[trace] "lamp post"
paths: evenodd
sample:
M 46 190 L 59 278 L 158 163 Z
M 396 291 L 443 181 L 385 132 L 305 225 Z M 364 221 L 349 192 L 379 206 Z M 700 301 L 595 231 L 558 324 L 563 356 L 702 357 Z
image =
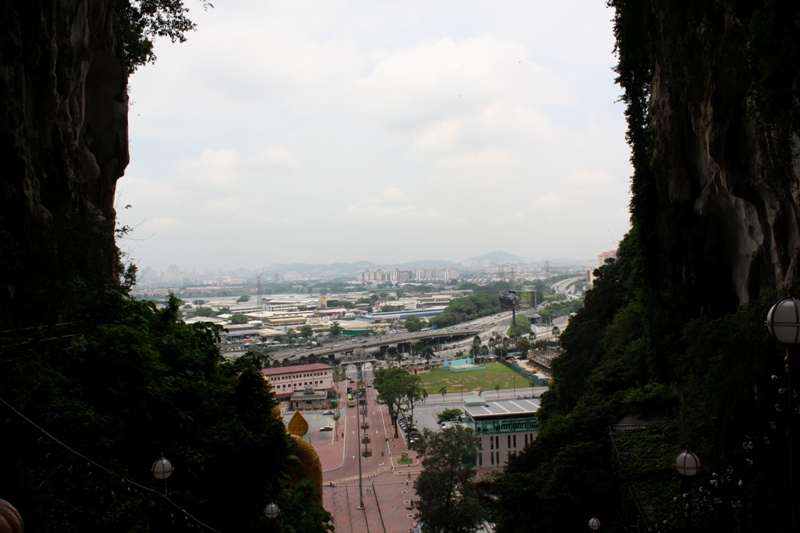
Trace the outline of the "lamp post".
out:
M 680 485 L 682 496 L 687 499 L 686 508 L 686 515 L 688 522 L 688 531 L 692 532 L 691 513 L 691 483 L 692 479 L 699 471 L 701 467 L 701 462 L 697 455 L 687 449 L 676 458 L 675 466 L 678 472 L 683 478 Z
M 364 509 L 365 507 L 363 501 L 363 487 L 362 470 L 360 446 L 356 440 L 356 450 L 358 458 L 359 491 L 359 505 L 358 509 Z M 359 416 L 360 410 L 358 403 L 360 399 L 357 402 L 356 416 L 357 422 L 356 436 L 361 427 Z M 357 365 L 357 369 L 358 377 L 361 378 L 362 370 L 360 361 Z M 366 408 L 366 401 L 365 406 Z
M 460 390 L 461 402 L 463 402 L 463 380 L 460 379 L 459 381 L 460 385 Z
M 597 531 L 601 528 L 601 524 L 600 522 L 597 518 L 593 516 L 589 521 L 588 523 L 588 527 L 593 531 Z
M 785 297 L 775 303 L 768 313 L 766 323 L 769 332 L 772 337 L 787 348 L 787 353 L 784 360 L 787 373 L 790 377 L 797 368 L 799 363 L 797 355 L 800 342 L 800 304 L 794 297 Z
M 516 385 L 515 380 L 516 382 L 516 376 L 513 376 L 513 381 L 514 397 L 516 397 Z
M 160 458 L 153 463 L 151 467 L 151 473 L 156 480 L 163 482 L 164 488 L 164 495 L 167 495 L 166 481 L 172 474 L 174 470 L 173 466 L 170 461 L 161 454 Z
M 787 384 L 785 391 L 789 409 L 791 412 L 792 397 L 796 395 L 797 386 L 795 382 L 797 369 L 800 365 L 800 360 L 798 356 L 798 345 L 800 345 L 800 304 L 795 298 L 787 296 L 777 301 L 769 311 L 765 324 L 771 336 L 786 347 L 786 355 L 784 359 Z M 787 430 L 789 462 L 789 498 L 790 520 L 792 531 L 797 531 L 795 515 L 798 504 L 795 488 L 795 480 L 793 468 L 793 448 L 791 426 Z M 776 404 L 776 410 L 780 411 L 780 404 Z M 773 376 L 774 380 L 781 379 Z

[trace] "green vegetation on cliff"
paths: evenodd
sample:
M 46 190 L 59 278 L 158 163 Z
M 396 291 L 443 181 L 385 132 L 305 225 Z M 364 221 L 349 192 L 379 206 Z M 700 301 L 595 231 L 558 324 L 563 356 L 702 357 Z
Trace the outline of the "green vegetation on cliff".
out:
M 631 523 L 663 532 L 688 530 L 687 501 L 691 494 L 693 528 L 703 530 L 784 532 L 792 530 L 791 510 L 798 507 L 798 472 L 791 473 L 790 436 L 800 429 L 797 398 L 792 396 L 780 349 L 763 328 L 767 311 L 776 298 L 774 272 L 793 273 L 787 265 L 797 260 L 797 238 L 775 230 L 753 254 L 760 262 L 729 251 L 750 237 L 733 234 L 742 222 L 724 202 L 749 202 L 790 229 L 798 206 L 785 182 L 795 179 L 785 164 L 797 156 L 787 153 L 788 139 L 798 132 L 798 77 L 800 70 L 800 4 L 793 2 L 610 0 L 615 12 L 619 83 L 623 89 L 633 166 L 631 211 L 632 229 L 620 245 L 618 259 L 596 270 L 598 281 L 560 339 L 564 352 L 553 363 L 553 380 L 539 412 L 542 424 L 537 440 L 512 459 L 497 486 L 500 498 L 493 510 L 499 533 L 580 530 L 594 514 L 603 522 L 603 531 L 628 531 Z M 698 152 L 704 148 L 725 171 L 728 190 L 710 187 L 709 212 L 698 211 L 698 192 L 706 183 Z M 674 460 L 687 446 L 701 457 L 704 466 L 691 487 L 675 472 Z M 780 271 L 767 267 L 769 247 L 783 246 Z M 724 136 L 724 145 L 697 146 L 692 138 Z M 763 175 L 751 175 L 750 163 L 764 155 Z M 759 132 L 752 145 L 743 141 L 754 127 Z
M 219 354 L 216 327 L 196 324 L 188 325 L 178 320 L 179 300 L 172 298 L 164 309 L 132 299 L 109 285 L 96 292 L 66 323 L 5 332 L 0 357 L 0 422 L 0 447 L 5 455 L 0 493 L 19 509 L 31 531 L 173 531 L 176 523 L 196 524 L 182 515 L 181 508 L 216 530 L 251 531 L 265 528 L 264 505 L 275 500 L 285 511 L 280 520 L 299 521 L 304 514 L 317 517 L 320 529 L 327 514 L 315 508 L 313 498 L 298 503 L 288 486 L 286 457 L 292 452 L 283 424 L 271 414 L 277 403 L 259 373 L 263 362 L 254 356 L 226 364 Z M 169 501 L 158 495 L 164 488 L 149 475 L 151 465 L 163 453 L 176 468 L 168 483 Z M 136 484 L 155 490 L 147 492 Z

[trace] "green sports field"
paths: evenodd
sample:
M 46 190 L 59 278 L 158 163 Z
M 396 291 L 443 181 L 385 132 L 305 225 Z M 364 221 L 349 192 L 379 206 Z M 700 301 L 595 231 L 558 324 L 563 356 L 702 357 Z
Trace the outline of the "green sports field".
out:
M 459 392 L 461 388 L 460 380 L 463 382 L 463 392 L 483 390 L 487 398 L 491 398 L 490 392 L 495 392 L 495 388 L 498 384 L 500 389 L 513 389 L 516 377 L 516 389 L 519 394 L 532 395 L 531 386 L 527 379 L 504 365 L 496 362 L 486 363 L 486 369 L 454 373 L 441 369 L 436 369 L 426 374 L 420 374 L 423 384 L 429 395 L 439 394 L 442 387 L 446 388 L 448 392 Z

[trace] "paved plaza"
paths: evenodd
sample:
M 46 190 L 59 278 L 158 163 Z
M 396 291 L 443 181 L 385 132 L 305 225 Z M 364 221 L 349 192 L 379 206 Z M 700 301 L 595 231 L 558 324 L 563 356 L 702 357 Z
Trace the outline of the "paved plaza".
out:
M 413 502 L 415 498 L 413 483 L 420 471 L 421 467 L 415 453 L 409 450 L 401 432 L 396 439 L 386 408 L 375 403 L 375 390 L 370 387 L 367 391 L 367 429 L 357 428 L 357 410 L 365 406 L 345 407 L 339 411 L 343 415 L 338 421 L 338 431 L 319 431 L 312 428 L 306 436 L 314 446 L 319 455 L 323 469 L 323 499 L 325 508 L 332 514 L 337 533 L 407 533 L 415 529 Z M 361 457 L 361 491 L 359 487 L 359 451 L 363 451 L 365 446 L 360 442 L 364 434 L 370 435 L 370 441 L 365 447 L 373 454 L 369 457 Z M 398 464 L 404 453 L 413 461 L 410 465 Z
M 323 506 L 332 514 L 337 533 L 401 533 L 416 532 L 415 509 L 413 504 L 416 499 L 413 484 L 422 469 L 415 452 L 409 450 L 401 430 L 396 438 L 386 407 L 376 404 L 376 391 L 367 387 L 366 419 L 358 413 L 365 406 L 345 407 L 338 410 L 341 416 L 334 431 L 320 431 L 321 426 L 333 425 L 332 418 L 319 412 L 302 412 L 309 422 L 310 430 L 305 437 L 313 444 L 321 460 L 323 471 Z M 463 407 L 465 398 L 477 398 L 478 394 L 473 391 L 462 393 L 448 393 L 446 397 L 431 396 L 428 403 L 415 409 L 415 419 L 418 427 L 438 430 L 434 414 L 446 408 Z M 371 439 L 366 447 L 372 454 L 368 457 L 361 457 L 361 488 L 359 488 L 359 454 L 366 446 L 360 441 L 366 433 Z M 497 392 L 497 398 L 513 398 L 516 391 L 509 390 Z M 411 460 L 411 464 L 398 464 L 404 454 Z M 368 427 L 364 429 L 357 427 L 365 419 Z M 534 396 L 540 395 L 545 389 L 536 388 Z M 290 413 L 284 413 L 286 419 L 290 418 Z

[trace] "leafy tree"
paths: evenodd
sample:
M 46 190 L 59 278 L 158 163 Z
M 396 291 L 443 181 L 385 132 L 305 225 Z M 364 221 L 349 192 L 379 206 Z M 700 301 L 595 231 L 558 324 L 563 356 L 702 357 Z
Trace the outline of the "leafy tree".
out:
M 474 336 L 472 344 L 469 353 L 470 357 L 476 357 L 481 354 L 481 340 L 480 336 Z
M 375 389 L 379 392 L 380 398 L 386 403 L 390 418 L 395 430 L 395 438 L 399 437 L 397 422 L 399 416 L 399 412 L 409 388 L 407 384 L 409 379 L 412 377 L 408 372 L 398 367 L 390 367 L 388 368 L 379 368 L 375 374 L 374 383 Z
M 520 337 L 529 334 L 531 331 L 531 324 L 529 318 L 523 315 L 521 315 L 516 317 L 516 321 L 509 330 L 509 336 L 514 337 Z
M 248 319 L 245 315 L 239 314 L 235 314 L 230 317 L 230 323 L 235 325 L 248 323 Z
M 410 417 L 413 421 L 414 415 L 414 407 L 424 400 L 424 388 L 422 384 L 422 379 L 419 375 L 406 373 L 406 377 L 402 380 L 400 401 L 403 408 L 410 411 Z
M 213 317 L 218 315 L 219 313 L 207 307 L 201 307 L 196 309 L 191 313 L 195 316 L 204 317 Z
M 442 396 L 444 402 L 446 398 L 447 391 L 446 387 L 442 386 L 439 391 Z
M 299 310 L 297 311 L 304 311 L 308 310 L 308 307 L 304 305 L 298 305 L 297 309 Z
M 417 315 L 413 315 L 406 318 L 405 323 L 405 328 L 410 332 L 416 332 L 422 329 L 426 326 L 426 322 L 422 319 L 416 316 Z
M 500 311 L 500 305 L 497 295 L 496 290 L 492 289 L 490 293 L 483 293 L 461 298 L 456 298 L 452 300 L 441 314 L 430 319 L 429 324 L 438 328 L 448 327 L 466 321 L 496 313 Z
M 314 336 L 314 333 L 312 328 L 310 325 L 306 324 L 307 325 L 303 325 L 300 329 L 300 334 L 304 339 L 309 340 Z
M 335 321 L 334 320 L 329 327 L 329 336 L 333 338 L 337 338 L 338 337 L 342 334 L 343 330 L 339 322 Z
M 237 303 L 242 303 L 250 301 L 251 297 L 252 296 L 246 295 L 242 295 L 237 299 Z
M 201 306 L 207 302 L 205 300 L 197 299 L 192 302 L 193 305 L 197 306 Z
M 476 495 L 472 479 L 475 477 L 478 440 L 473 434 L 471 429 L 457 425 L 437 433 L 424 428 L 418 441 L 411 445 L 423 458 L 423 469 L 413 486 L 419 498 L 416 519 L 424 524 L 425 530 L 432 533 L 471 533 L 477 530 L 483 521 L 483 508 Z
M 446 421 L 458 420 L 462 416 L 463 412 L 461 409 L 454 408 L 452 409 L 446 409 L 441 413 L 440 418 L 441 420 Z
M 123 9 L 121 19 L 125 64 L 129 72 L 134 72 L 138 67 L 147 63 L 153 63 L 156 59 L 153 49 L 153 41 L 156 36 L 169 38 L 173 42 L 184 42 L 186 33 L 193 30 L 197 27 L 186 15 L 188 9 L 184 5 L 182 0 L 129 0 L 122 3 Z M 205 8 L 212 7 L 210 3 L 202 2 Z
M 494 388 L 496 391 L 498 399 L 499 399 L 499 392 L 500 388 L 499 384 L 496 384 L 494 387 Z
M 531 348 L 531 344 L 529 339 L 525 337 L 521 337 L 516 341 L 515 349 L 520 352 L 523 357 L 527 357 L 528 354 Z

